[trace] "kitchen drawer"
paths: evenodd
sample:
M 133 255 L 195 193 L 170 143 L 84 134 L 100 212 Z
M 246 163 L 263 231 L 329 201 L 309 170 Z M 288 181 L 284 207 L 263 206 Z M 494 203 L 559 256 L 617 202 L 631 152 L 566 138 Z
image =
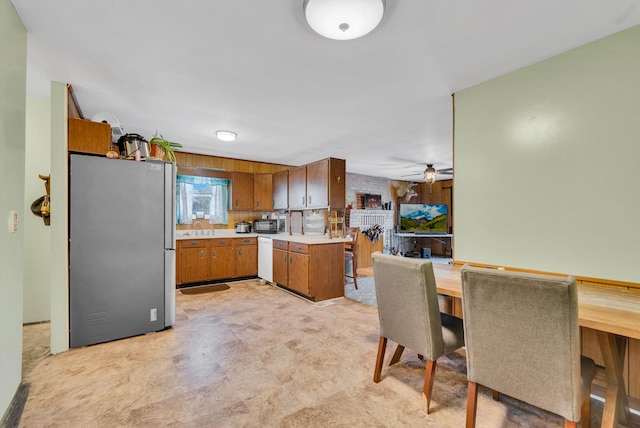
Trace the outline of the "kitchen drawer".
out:
M 202 248 L 207 246 L 207 240 L 179 240 L 178 243 L 178 247 L 179 249 L 192 248 Z
M 233 244 L 233 240 L 229 238 L 219 239 L 221 238 L 215 238 L 210 240 L 211 245 L 214 246 L 218 247 L 227 246 L 232 246 Z
M 289 251 L 292 252 L 306 254 L 310 253 L 309 252 L 309 245 L 307 244 L 299 243 L 295 242 L 291 242 L 289 245 Z
M 253 237 L 254 238 L 235 238 L 235 245 L 257 245 L 257 238 Z
M 276 249 L 284 250 L 288 250 L 289 244 L 289 242 L 288 241 L 276 240 L 274 238 L 273 243 L 273 248 Z

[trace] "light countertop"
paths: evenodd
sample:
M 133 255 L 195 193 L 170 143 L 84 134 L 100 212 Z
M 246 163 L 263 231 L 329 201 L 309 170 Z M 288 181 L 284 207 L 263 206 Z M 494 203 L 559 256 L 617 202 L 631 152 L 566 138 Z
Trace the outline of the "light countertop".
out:
M 185 230 L 176 230 L 176 240 L 197 239 L 232 238 L 264 237 L 286 241 L 302 243 L 310 245 L 347 242 L 350 240 L 340 237 L 335 237 L 331 239 L 324 235 L 307 235 L 282 233 L 274 234 L 242 233 L 238 233 L 231 229 L 208 229 L 203 231 Z

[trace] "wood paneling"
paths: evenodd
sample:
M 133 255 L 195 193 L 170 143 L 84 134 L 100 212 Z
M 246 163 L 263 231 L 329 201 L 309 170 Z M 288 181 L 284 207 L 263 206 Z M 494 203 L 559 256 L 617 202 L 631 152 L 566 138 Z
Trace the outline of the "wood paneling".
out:
M 287 165 L 258 162 L 228 158 L 205 155 L 189 153 L 188 152 L 176 151 L 176 162 L 178 166 L 189 167 L 215 168 L 229 172 L 266 173 L 273 173 L 289 169 L 291 166 Z
M 367 237 L 360 233 L 358 238 L 357 251 L 357 268 L 363 268 L 372 267 L 371 254 L 377 251 L 383 252 L 384 246 L 383 239 L 378 239 L 375 244 L 370 241 Z
M 257 162 L 190 153 L 186 152 L 176 151 L 176 161 L 179 173 L 195 175 L 199 175 L 231 179 L 232 172 L 263 173 L 274 173 L 288 170 L 291 166 L 286 165 Z M 249 210 L 245 211 L 228 211 L 228 224 L 209 224 L 206 221 L 204 227 L 210 229 L 233 229 L 237 222 L 247 221 L 251 222 L 255 218 L 259 217 L 260 212 L 256 213 Z M 177 230 L 187 229 L 191 229 L 192 225 L 187 224 L 183 225 L 176 225 Z

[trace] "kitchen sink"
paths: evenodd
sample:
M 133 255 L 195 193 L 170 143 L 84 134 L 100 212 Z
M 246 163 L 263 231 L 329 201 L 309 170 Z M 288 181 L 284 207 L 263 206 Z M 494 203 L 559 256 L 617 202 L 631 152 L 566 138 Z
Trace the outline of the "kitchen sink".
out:
M 213 236 L 214 234 L 214 230 L 212 229 L 193 229 L 191 230 L 176 230 L 176 238 L 186 237 L 209 236 Z

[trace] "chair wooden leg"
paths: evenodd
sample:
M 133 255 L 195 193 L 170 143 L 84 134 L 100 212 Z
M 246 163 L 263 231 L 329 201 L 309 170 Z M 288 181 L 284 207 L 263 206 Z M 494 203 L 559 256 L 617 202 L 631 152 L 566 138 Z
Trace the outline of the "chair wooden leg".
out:
M 500 397 L 500 392 L 496 390 L 492 390 L 492 397 L 494 401 L 499 401 Z
M 584 401 L 581 408 L 581 424 L 583 428 L 589 428 L 590 426 L 590 416 L 591 410 L 590 391 L 587 391 L 587 393 Z
M 387 338 L 381 336 L 379 339 L 379 344 L 377 356 L 376 363 L 374 370 L 374 374 L 373 381 L 377 384 L 380 380 L 381 372 L 383 364 L 384 355 L 386 350 Z
M 355 289 L 358 289 L 357 281 L 357 277 L 356 254 L 353 255 L 352 264 L 352 271 Z
M 567 419 L 565 419 L 565 428 L 577 428 L 577 422 L 575 421 L 571 421 Z
M 389 363 L 390 366 L 396 363 L 400 360 L 402 354 L 405 348 L 405 347 L 399 344 L 398 344 L 394 353 Z
M 436 368 L 436 361 L 427 359 L 426 362 L 426 368 L 424 384 L 423 389 L 423 393 L 426 400 L 426 413 L 429 414 L 429 409 L 433 386 L 433 382 Z
M 466 422 L 466 428 L 475 428 L 476 421 L 477 399 L 478 391 L 476 382 L 468 381 L 468 394 L 467 399 Z

